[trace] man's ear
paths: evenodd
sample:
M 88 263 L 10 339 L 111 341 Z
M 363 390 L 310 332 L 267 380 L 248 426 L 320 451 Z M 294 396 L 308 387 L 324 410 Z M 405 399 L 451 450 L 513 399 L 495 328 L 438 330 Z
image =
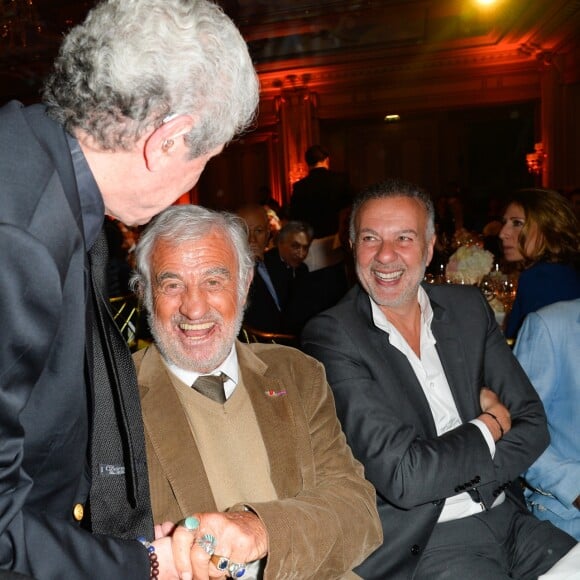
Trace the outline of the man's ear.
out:
M 247 284 L 245 290 L 243 307 L 245 308 L 247 307 L 248 299 L 249 289 L 253 280 L 254 275 L 254 271 L 253 269 L 248 277 L 248 279 Z
M 427 244 L 427 254 L 426 265 L 427 267 L 430 263 L 433 257 L 434 250 L 434 246 L 436 241 L 436 234 L 434 234 L 431 239 Z
M 175 155 L 183 156 L 188 154 L 186 145 L 183 137 L 194 127 L 194 119 L 189 115 L 178 115 L 177 117 L 170 118 L 152 132 L 146 140 L 144 146 L 144 155 L 147 168 L 151 171 L 156 171 L 164 167 L 170 161 L 172 161 Z

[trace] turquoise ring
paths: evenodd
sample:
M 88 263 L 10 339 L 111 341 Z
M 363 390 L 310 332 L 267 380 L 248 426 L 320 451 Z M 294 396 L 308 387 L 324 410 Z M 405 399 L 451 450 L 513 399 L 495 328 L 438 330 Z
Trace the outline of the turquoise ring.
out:
M 190 531 L 194 531 L 198 529 L 200 524 L 199 519 L 194 516 L 189 516 L 177 522 L 177 526 L 181 526 L 185 528 Z

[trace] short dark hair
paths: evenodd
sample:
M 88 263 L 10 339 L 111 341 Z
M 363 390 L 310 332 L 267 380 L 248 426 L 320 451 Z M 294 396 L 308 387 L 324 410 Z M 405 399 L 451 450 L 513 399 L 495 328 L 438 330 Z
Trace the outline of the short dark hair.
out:
M 305 160 L 308 166 L 311 167 L 322 161 L 323 161 L 329 157 L 329 152 L 320 145 L 313 145 L 307 149 L 305 153 Z
M 434 217 L 435 213 L 433 203 L 431 198 L 427 192 L 415 184 L 399 179 L 391 178 L 369 186 L 361 190 L 357 195 L 354 200 L 351 213 L 349 233 L 351 242 L 355 242 L 356 238 L 356 230 L 355 226 L 357 216 L 362 206 L 369 200 L 399 197 L 405 197 L 417 200 L 424 208 L 427 214 L 427 229 L 425 233 L 428 238 L 435 234 Z

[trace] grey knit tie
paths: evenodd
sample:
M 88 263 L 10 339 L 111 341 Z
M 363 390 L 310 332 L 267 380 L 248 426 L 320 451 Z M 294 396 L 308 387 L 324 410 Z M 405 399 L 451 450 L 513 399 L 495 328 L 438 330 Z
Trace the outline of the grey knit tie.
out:
M 223 404 L 226 400 L 224 389 L 224 384 L 227 378 L 227 377 L 223 372 L 218 375 L 200 375 L 192 385 L 193 388 L 200 393 L 216 402 Z

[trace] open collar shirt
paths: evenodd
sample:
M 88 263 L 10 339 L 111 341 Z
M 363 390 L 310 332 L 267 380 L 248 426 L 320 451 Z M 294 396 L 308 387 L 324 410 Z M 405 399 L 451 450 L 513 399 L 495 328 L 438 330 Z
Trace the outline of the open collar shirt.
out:
M 428 402 L 436 426 L 437 434 L 440 435 L 457 427 L 462 423 L 437 351 L 435 347 L 436 340 L 431 330 L 433 311 L 428 297 L 424 289 L 419 286 L 418 299 L 421 311 L 420 357 L 418 357 L 399 331 L 389 321 L 378 305 L 369 297 L 372 312 L 373 322 L 377 328 L 388 334 L 390 344 L 406 357 L 414 372 Z M 438 521 L 441 522 L 453 520 L 479 513 L 485 509 L 482 503 L 475 502 L 467 492 L 463 492 L 447 499 Z M 476 419 L 469 421 L 479 428 L 488 446 L 492 457 L 495 453 L 495 443 L 489 430 L 482 421 Z M 502 493 L 493 505 L 498 505 L 504 501 L 506 495 Z

